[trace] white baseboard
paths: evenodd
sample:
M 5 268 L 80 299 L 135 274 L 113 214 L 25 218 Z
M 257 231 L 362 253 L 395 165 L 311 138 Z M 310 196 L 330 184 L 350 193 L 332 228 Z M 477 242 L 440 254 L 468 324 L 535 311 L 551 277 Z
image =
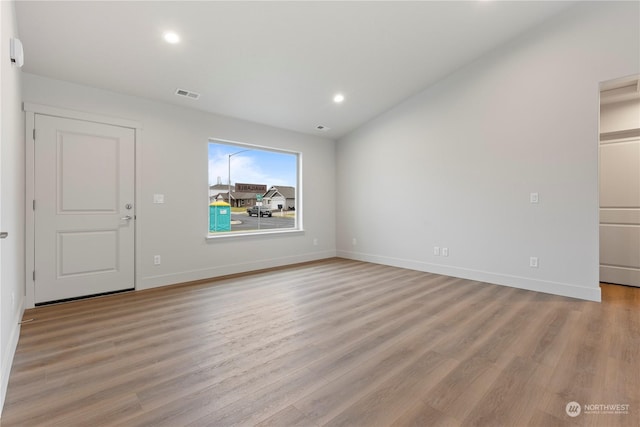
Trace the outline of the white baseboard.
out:
M 444 275 L 517 288 L 597 302 L 601 302 L 601 291 L 599 287 L 591 288 L 556 282 L 528 278 L 524 277 L 464 268 L 429 263 L 417 261 L 363 253 L 340 250 L 336 253 L 338 257 L 386 265 Z
M 0 419 L 4 405 L 10 374 L 20 334 L 20 324 L 24 311 L 24 298 L 22 298 L 19 305 L 12 323 L 12 327 L 7 345 L 6 352 L 3 354 L 0 375 Z
M 260 260 L 233 264 L 169 274 L 144 277 L 138 279 L 136 289 L 140 290 L 154 288 L 167 285 L 214 278 L 228 275 L 253 271 L 324 259 L 336 257 L 336 251 L 325 251 L 321 252 L 315 252 L 306 254 Z
M 639 286 L 640 282 L 640 269 L 635 268 L 600 265 L 600 281 L 602 282 L 620 284 L 631 286 Z

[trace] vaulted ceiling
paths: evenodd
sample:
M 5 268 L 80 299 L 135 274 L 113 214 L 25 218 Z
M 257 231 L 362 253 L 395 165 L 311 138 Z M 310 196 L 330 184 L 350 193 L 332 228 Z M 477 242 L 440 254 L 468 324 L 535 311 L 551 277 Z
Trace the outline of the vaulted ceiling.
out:
M 549 1 L 416 1 L 412 2 L 392 1 L 294 1 L 290 2 L 200 1 L 70 1 L 18 1 L 16 7 L 19 34 L 25 49 L 25 72 L 179 105 L 296 131 L 338 138 L 468 63 L 567 9 L 573 2 Z M 162 36 L 168 31 L 174 31 L 181 38 L 177 44 L 168 44 Z M 200 94 L 199 100 L 176 96 L 177 88 Z M 345 101 L 338 105 L 332 100 L 336 92 L 344 95 Z M 322 133 L 315 129 L 319 124 L 331 129 Z

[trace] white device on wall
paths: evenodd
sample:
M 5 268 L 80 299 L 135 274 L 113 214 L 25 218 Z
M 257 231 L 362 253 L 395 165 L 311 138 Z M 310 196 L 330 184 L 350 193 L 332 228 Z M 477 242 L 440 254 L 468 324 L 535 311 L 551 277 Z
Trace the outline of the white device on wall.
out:
M 10 57 L 12 62 L 16 64 L 17 67 L 22 67 L 24 63 L 24 55 L 23 48 L 22 44 L 20 40 L 16 38 L 10 38 Z

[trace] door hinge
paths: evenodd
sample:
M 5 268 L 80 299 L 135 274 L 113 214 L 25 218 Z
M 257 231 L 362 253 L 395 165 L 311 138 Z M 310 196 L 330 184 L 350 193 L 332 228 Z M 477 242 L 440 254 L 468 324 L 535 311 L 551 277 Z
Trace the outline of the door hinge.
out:
M 32 208 L 35 212 L 36 203 L 35 199 L 34 201 L 33 199 L 32 206 Z
M 36 275 L 35 270 L 34 269 L 32 276 L 33 276 L 33 280 L 35 283 Z
M 33 132 L 33 139 L 35 142 L 36 136 L 36 130 L 34 127 Z

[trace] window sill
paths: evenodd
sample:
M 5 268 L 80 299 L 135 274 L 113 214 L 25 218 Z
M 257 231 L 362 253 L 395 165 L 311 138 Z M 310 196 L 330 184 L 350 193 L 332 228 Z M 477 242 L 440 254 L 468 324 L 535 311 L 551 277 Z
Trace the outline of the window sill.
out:
M 273 230 L 255 231 L 250 231 L 242 232 L 244 231 L 230 232 L 222 232 L 218 234 L 209 234 L 204 238 L 208 241 L 230 239 L 237 238 L 258 237 L 271 236 L 294 235 L 304 235 L 304 229 L 295 229 L 277 230 L 279 229 Z

